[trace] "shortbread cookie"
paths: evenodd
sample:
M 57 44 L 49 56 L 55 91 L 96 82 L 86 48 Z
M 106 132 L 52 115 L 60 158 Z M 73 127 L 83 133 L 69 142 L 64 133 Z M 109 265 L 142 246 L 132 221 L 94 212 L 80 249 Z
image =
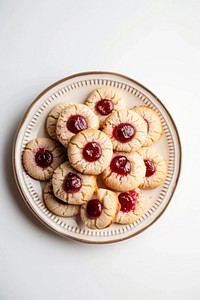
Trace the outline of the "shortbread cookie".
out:
M 131 110 L 123 110 L 119 111 L 113 111 L 107 118 L 104 123 L 102 128 L 103 132 L 107 134 L 110 138 L 112 142 L 114 151 L 124 151 L 126 152 L 135 151 L 141 148 L 146 139 L 147 133 L 147 124 L 140 115 Z
M 51 138 L 57 140 L 56 131 L 56 126 L 58 118 L 60 114 L 69 104 L 70 103 L 62 103 L 57 105 L 49 112 L 46 122 L 46 127 L 47 131 Z
M 117 194 L 109 190 L 105 189 L 98 189 L 91 199 L 86 204 L 82 205 L 80 213 L 81 218 L 84 223 L 88 228 L 93 229 L 102 229 L 107 227 L 111 225 L 115 220 L 117 214 L 120 208 L 119 202 L 118 201 Z
M 111 161 L 109 167 L 106 168 L 102 174 L 102 178 L 105 185 L 112 189 L 112 190 L 125 192 L 136 188 L 140 185 L 144 178 L 146 169 L 144 162 L 140 155 L 136 152 L 132 153 L 120 152 L 115 152 Z
M 68 148 L 68 157 L 71 164 L 73 168 L 84 174 L 90 174 L 97 175 L 101 173 L 102 171 L 106 169 L 109 164 L 112 157 L 113 151 L 112 144 L 110 140 L 107 135 L 102 132 L 98 130 L 92 129 L 88 129 L 83 131 L 82 131 L 76 135 L 70 140 Z
M 96 180 L 95 176 L 88 175 L 84 175 L 78 172 L 71 167 L 69 161 L 62 164 L 54 171 L 52 179 L 53 192 L 55 196 L 61 200 L 70 204 L 80 205 L 88 201 L 91 197 L 97 188 Z
M 43 192 L 43 196 L 44 202 L 47 208 L 54 214 L 58 216 L 65 217 L 69 217 L 77 215 L 80 211 L 80 205 L 74 205 L 68 204 L 55 197 L 53 193 L 52 185 L 51 180 L 45 184 Z
M 111 88 L 98 88 L 91 93 L 87 99 L 85 104 L 91 109 L 95 112 L 94 113 L 98 116 L 100 123 L 100 127 L 104 121 L 113 110 L 118 110 L 125 109 L 125 103 L 120 94 L 115 90 Z
M 139 187 L 145 189 L 151 189 L 157 187 L 163 183 L 166 177 L 167 173 L 167 163 L 158 151 L 148 147 L 144 147 L 137 151 L 141 156 L 144 161 L 146 167 L 146 171 L 145 176 Z
M 54 170 L 62 163 L 66 160 L 63 147 L 58 145 L 57 143 L 49 138 L 43 137 L 45 138 L 37 138 L 32 140 L 27 143 L 23 152 L 22 159 L 24 167 L 28 174 L 32 177 L 39 180 L 47 180 L 51 178 Z
M 70 104 L 60 114 L 57 121 L 56 130 L 56 136 L 60 143 L 67 147 L 70 139 L 76 134 L 88 128 L 92 128 L 97 129 L 99 128 L 99 121 L 97 117 L 89 107 L 83 104 Z
M 139 114 L 146 122 L 147 124 L 147 137 L 143 145 L 144 146 L 150 146 L 156 142 L 161 138 L 163 130 L 162 127 L 161 121 L 156 111 L 155 111 L 149 107 L 145 106 L 136 106 L 132 108 L 132 110 Z
M 117 215 L 115 222 L 121 224 L 129 224 L 134 222 L 139 219 L 144 212 L 146 205 L 145 199 L 143 194 L 141 193 L 140 189 L 136 189 L 131 191 L 126 192 L 118 193 L 118 200 L 121 206 L 120 210 Z

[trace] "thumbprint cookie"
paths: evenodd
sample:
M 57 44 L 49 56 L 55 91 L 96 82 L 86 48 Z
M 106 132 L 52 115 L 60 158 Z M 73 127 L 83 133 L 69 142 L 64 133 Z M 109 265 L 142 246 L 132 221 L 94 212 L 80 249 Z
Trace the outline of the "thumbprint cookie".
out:
M 77 215 L 80 211 L 80 205 L 74 205 L 68 204 L 55 197 L 53 193 L 52 184 L 50 179 L 45 185 L 43 191 L 43 196 L 44 202 L 47 208 L 54 214 L 58 216 L 65 217 L 69 217 Z
M 98 175 L 104 170 L 106 169 L 109 164 L 112 157 L 113 151 L 112 144 L 108 136 L 101 131 L 93 129 L 87 129 L 77 134 L 70 140 L 68 148 L 68 157 L 71 164 L 73 168 L 84 174 Z
M 161 138 L 163 130 L 162 127 L 161 121 L 156 111 L 146 106 L 135 106 L 137 107 L 133 107 L 132 110 L 139 114 L 146 122 L 147 126 L 147 136 L 143 146 L 150 146 L 156 142 Z
M 87 99 L 85 103 L 88 107 L 94 111 L 94 113 L 98 116 L 100 123 L 100 127 L 102 124 L 108 116 L 113 110 L 120 110 L 125 109 L 125 103 L 122 97 L 116 90 L 107 88 L 98 88 L 91 93 Z
M 60 114 L 57 121 L 56 128 L 56 136 L 60 143 L 67 147 L 70 139 L 76 134 L 88 128 L 92 128 L 97 129 L 99 128 L 99 121 L 97 117 L 89 107 L 83 104 L 69 104 Z
M 98 189 L 96 192 L 89 201 L 85 204 L 81 206 L 80 215 L 83 222 L 88 228 L 93 229 L 103 229 L 110 226 L 115 220 L 117 214 L 120 208 L 120 207 L 116 193 L 106 189 Z
M 111 140 L 113 145 L 113 149 L 116 151 L 121 151 L 126 152 L 135 151 L 141 148 L 146 139 L 147 133 L 147 127 L 146 123 L 140 115 L 135 112 L 131 110 L 123 110 L 119 111 L 113 111 L 107 118 L 104 123 L 102 128 L 103 132 L 109 136 Z
M 84 175 L 80 173 L 75 170 L 70 166 L 69 162 L 65 162 L 58 167 L 54 172 L 52 177 L 52 181 L 53 191 L 54 195 L 61 200 L 70 204 L 80 205 L 88 201 L 91 197 L 97 188 L 96 180 L 95 176 L 88 175 Z
M 118 200 L 120 204 L 121 208 L 117 215 L 115 222 L 121 224 L 129 224 L 134 222 L 139 219 L 144 212 L 146 205 L 144 196 L 138 188 L 137 189 L 130 191 L 126 192 L 118 193 Z
M 62 163 L 66 160 L 65 149 L 61 146 L 60 146 L 54 141 L 49 138 L 43 137 L 45 138 L 37 138 L 32 140 L 27 143 L 23 152 L 22 157 L 23 165 L 28 174 L 35 179 L 42 180 L 48 180 L 52 177 L 54 169 L 55 169 Z
M 132 153 L 120 152 L 115 152 L 109 166 L 103 171 L 102 175 L 102 179 L 105 185 L 113 190 L 118 191 L 125 192 L 137 188 L 142 182 L 145 175 L 145 170 L 146 170 L 144 162 L 141 156 L 136 152 Z
M 145 177 L 144 178 L 139 187 L 145 189 L 150 189 L 155 188 L 157 187 L 163 183 L 166 177 L 167 173 L 167 164 L 163 157 L 162 156 L 158 151 L 148 147 L 144 147 L 137 151 L 141 156 L 143 160 L 146 167 Z
M 69 104 L 70 103 L 62 103 L 57 105 L 49 112 L 49 113 L 47 117 L 46 124 L 46 128 L 48 133 L 51 138 L 57 140 L 56 131 L 56 126 L 58 118 L 60 114 Z

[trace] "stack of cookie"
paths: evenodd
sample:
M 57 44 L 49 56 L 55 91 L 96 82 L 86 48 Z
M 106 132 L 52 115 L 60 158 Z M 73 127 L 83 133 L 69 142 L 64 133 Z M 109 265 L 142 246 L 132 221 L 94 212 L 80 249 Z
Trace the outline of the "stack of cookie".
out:
M 32 140 L 26 145 L 23 154 L 23 165 L 28 174 L 37 180 L 49 180 L 44 187 L 44 201 L 49 210 L 58 216 L 67 217 L 79 214 L 86 227 L 93 229 L 102 229 L 108 227 L 114 222 L 122 224 L 129 224 L 137 220 L 143 213 L 145 209 L 145 200 L 141 190 L 155 188 L 162 184 L 165 179 L 167 171 L 167 164 L 159 152 L 150 147 L 162 137 L 162 126 L 158 114 L 152 109 L 145 106 L 138 106 L 131 109 L 126 109 L 124 100 L 115 89 L 99 88 L 92 92 L 86 100 L 85 104 L 62 103 L 53 108 L 47 117 L 46 126 L 50 138 L 45 137 Z M 105 188 L 98 188 L 99 177 L 102 181 Z

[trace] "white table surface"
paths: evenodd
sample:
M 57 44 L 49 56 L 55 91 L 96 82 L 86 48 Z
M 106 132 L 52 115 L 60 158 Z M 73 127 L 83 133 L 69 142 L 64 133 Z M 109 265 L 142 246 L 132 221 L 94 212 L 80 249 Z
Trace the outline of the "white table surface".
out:
M 195 300 L 200 298 L 200 156 L 199 152 L 200 137 L 200 1 L 174 1 L 88 0 L 27 1 L 1 0 L 0 6 L 0 86 L 1 116 L 0 120 L 1 136 L 1 150 L 0 249 L 0 300 L 73 299 L 117 300 L 126 299 L 158 299 Z M 181 137 L 183 154 L 182 172 L 176 192 L 167 210 L 157 222 L 141 234 L 123 242 L 105 245 L 97 245 L 83 244 L 60 237 L 46 229 L 32 214 L 26 206 L 18 191 L 13 178 L 11 156 L 13 139 L 20 120 L 33 99 L 46 87 L 59 79 L 78 72 L 100 70 L 117 72 L 132 77 L 146 86 L 160 98 L 173 116 Z

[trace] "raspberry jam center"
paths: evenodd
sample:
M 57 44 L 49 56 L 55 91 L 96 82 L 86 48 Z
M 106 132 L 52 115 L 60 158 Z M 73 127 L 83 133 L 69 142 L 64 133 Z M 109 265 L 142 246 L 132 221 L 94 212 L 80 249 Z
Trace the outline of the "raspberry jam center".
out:
M 146 168 L 146 172 L 145 176 L 148 177 L 152 176 L 155 172 L 155 166 L 153 162 L 149 160 L 144 160 L 144 161 Z
M 97 161 L 101 156 L 102 154 L 102 150 L 100 146 L 97 142 L 90 142 L 86 144 L 83 150 L 83 156 L 86 161 L 91 162 Z
M 74 115 L 70 117 L 66 123 L 66 126 L 69 131 L 76 134 L 77 133 L 88 128 L 87 122 L 85 118 L 83 116 L 79 115 Z
M 90 218 L 96 218 L 100 217 L 103 207 L 102 203 L 97 199 L 93 199 L 89 201 L 87 205 L 87 213 Z
M 42 168 L 46 168 L 51 165 L 51 164 L 53 160 L 53 156 L 51 152 L 47 150 L 46 150 L 43 148 L 38 148 L 40 149 L 36 152 L 35 157 L 35 161 L 38 166 Z
M 104 116 L 105 116 L 111 113 L 113 109 L 113 104 L 111 100 L 105 99 L 101 99 L 103 100 L 98 101 L 95 107 L 96 111 L 100 114 Z
M 110 165 L 111 171 L 119 174 L 120 175 L 124 176 L 129 174 L 131 170 L 131 164 L 129 160 L 124 156 L 115 156 L 112 160 Z
M 134 137 L 135 133 L 134 127 L 131 124 L 127 123 L 122 123 L 114 127 L 113 134 L 114 138 L 118 140 L 119 142 L 124 143 L 129 142 Z
M 125 212 L 135 211 L 136 203 L 139 196 L 137 192 L 133 191 L 128 192 L 121 193 L 118 195 L 118 199 L 120 203 L 121 207 L 120 211 L 127 213 Z
M 82 186 L 82 181 L 80 177 L 76 174 L 71 172 L 70 171 L 66 177 L 65 176 L 64 185 L 64 189 L 66 193 L 75 193 L 79 191 Z

